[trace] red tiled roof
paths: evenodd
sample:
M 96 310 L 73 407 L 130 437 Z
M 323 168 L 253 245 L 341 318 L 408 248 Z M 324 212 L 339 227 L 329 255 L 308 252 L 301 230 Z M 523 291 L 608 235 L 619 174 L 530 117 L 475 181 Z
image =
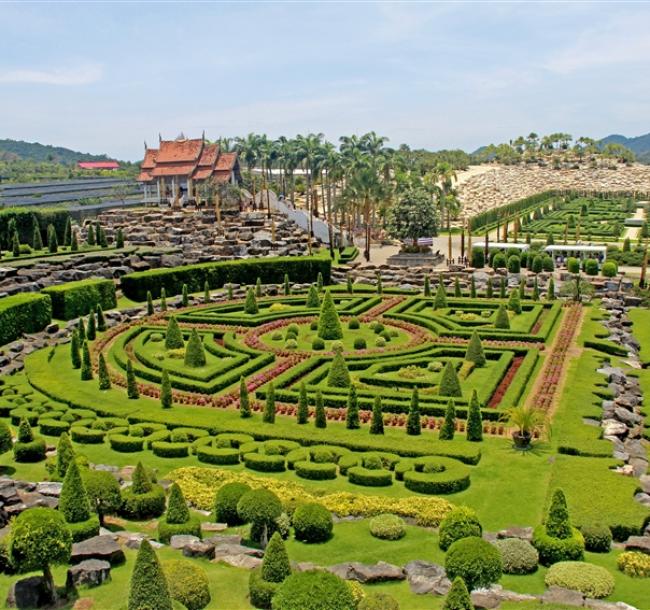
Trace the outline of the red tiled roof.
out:
M 148 182 L 152 180 L 152 177 L 150 173 L 142 171 L 137 177 L 136 180 L 142 182 Z
M 219 170 L 214 172 L 214 176 L 215 180 L 219 183 L 226 183 L 230 181 L 231 174 L 231 170 Z
M 115 161 L 101 161 L 99 162 L 78 162 L 77 165 L 80 169 L 119 169 L 119 164 Z
M 146 149 L 144 159 L 141 165 L 141 169 L 145 170 L 148 169 L 152 169 L 155 167 L 157 154 L 159 149 Z
M 157 163 L 155 168 L 151 172 L 152 177 L 164 176 L 190 176 L 193 172 L 195 168 L 195 162 L 177 162 L 175 163 L 167 163 L 163 164 Z
M 217 160 L 219 153 L 219 147 L 217 143 L 213 144 L 207 145 L 204 148 L 198 163 L 198 167 L 203 167 L 207 166 L 212 167 L 214 166 Z
M 157 164 L 164 163 L 191 162 L 196 163 L 203 149 L 204 139 L 185 139 L 187 140 L 161 141 L 159 147 L 159 151 L 156 160 Z
M 229 152 L 227 153 L 223 153 L 220 155 L 215 169 L 218 171 L 226 170 L 230 171 L 234 168 L 237 158 L 237 152 Z
M 203 180 L 208 179 L 213 173 L 213 169 L 210 167 L 206 167 L 208 168 L 204 168 L 198 169 L 194 172 L 193 179 L 196 180 Z

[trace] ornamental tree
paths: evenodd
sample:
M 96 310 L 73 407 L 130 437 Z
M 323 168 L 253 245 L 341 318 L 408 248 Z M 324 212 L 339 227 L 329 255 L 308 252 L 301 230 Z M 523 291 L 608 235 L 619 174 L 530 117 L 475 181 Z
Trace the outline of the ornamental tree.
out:
M 545 525 L 546 533 L 553 538 L 566 539 L 572 537 L 572 529 L 565 495 L 561 489 L 556 489 L 553 494 L 551 505 L 547 517 Z
M 319 296 L 318 291 L 315 285 L 311 285 L 309 289 L 305 305 L 308 308 L 319 308 L 321 304 Z
M 394 237 L 401 240 L 411 240 L 414 247 L 416 247 L 418 237 L 437 236 L 437 212 L 435 204 L 430 194 L 422 188 L 411 188 L 392 206 L 387 211 L 387 227 L 390 234 Z
M 196 329 L 192 329 L 186 349 L 184 362 L 186 366 L 193 368 L 198 368 L 206 365 L 206 357 L 204 347 L 199 335 Z
M 243 376 L 240 379 L 239 403 L 240 417 L 243 418 L 250 418 L 252 415 L 250 404 L 250 400 L 248 392 L 247 385 Z
M 360 429 L 358 397 L 357 397 L 356 388 L 353 384 L 350 385 L 347 402 L 346 421 L 346 429 Z
M 316 393 L 315 404 L 315 427 L 320 428 L 326 428 L 327 426 L 326 412 L 325 411 L 322 393 L 319 389 Z
M 80 344 L 79 333 L 76 327 L 72 331 L 70 347 L 70 353 L 72 366 L 75 370 L 81 368 L 81 359 Z
M 455 405 L 453 399 L 450 399 L 447 406 L 444 420 L 439 433 L 439 440 L 453 440 L 455 431 Z
M 160 300 L 160 310 L 162 311 L 166 311 L 167 309 L 166 296 L 166 290 L 163 286 L 161 289 Z
M 555 300 L 555 288 L 554 281 L 553 277 L 551 277 L 548 284 L 547 291 L 547 301 L 551 301 Z
M 138 551 L 131 577 L 127 610 L 172 610 L 172 602 L 167 581 L 157 557 L 148 540 L 143 540 Z
M 149 290 L 146 294 L 147 308 L 147 315 L 153 315 L 155 310 L 154 309 L 153 299 L 152 294 Z
M 419 394 L 416 386 L 413 390 L 406 426 L 406 431 L 408 435 L 420 435 L 421 433 L 420 411 L 419 406 Z
M 431 291 L 430 278 L 428 274 L 427 274 L 424 279 L 424 283 L 423 292 L 425 297 L 431 297 Z
M 470 281 L 470 298 L 474 299 L 477 297 L 476 284 L 474 275 L 472 275 Z
M 505 307 L 502 303 L 498 308 L 495 319 L 494 325 L 496 329 L 510 329 L 509 317 Z
M 138 462 L 132 474 L 131 480 L 132 482 L 131 489 L 134 494 L 137 495 L 145 494 L 149 492 L 153 489 L 153 485 L 142 463 L 143 462 Z
M 36 224 L 34 227 L 32 243 L 33 250 L 37 252 L 43 249 L 43 245 L 41 233 L 40 229 Z
M 435 298 L 434 305 L 434 309 L 441 309 L 447 307 L 447 300 L 446 291 L 443 283 L 441 278 L 438 285 Z
M 210 298 L 210 291 L 208 281 L 207 283 L 207 279 L 204 283 L 204 303 L 209 303 L 211 299 Z M 228 298 L 230 299 L 232 298 L 232 294 L 229 294 Z M 229 288 L 231 291 L 230 285 L 229 283 Z
M 92 310 L 88 315 L 88 321 L 86 327 L 86 337 L 88 341 L 92 341 L 96 339 L 96 322 L 95 315 Z
M 327 378 L 327 384 L 329 387 L 344 388 L 350 387 L 351 382 L 348 368 L 344 358 L 341 352 L 337 351 L 332 361 Z
M 458 575 L 454 580 L 443 605 L 443 610 L 474 610 L 470 595 L 463 579 Z
M 56 472 L 57 478 L 61 480 L 66 476 L 69 465 L 75 458 L 75 453 L 71 442 L 67 432 L 63 432 L 60 436 L 57 444 L 56 455 Z
M 266 489 L 261 488 L 246 492 L 239 500 L 237 504 L 237 511 L 240 517 L 244 522 L 251 523 L 250 537 L 252 541 L 259 543 L 265 543 L 272 534 L 277 528 L 276 520 L 283 513 L 283 506 L 277 495 Z
M 139 391 L 132 362 L 129 358 L 127 361 L 126 371 L 127 385 L 127 397 L 130 399 L 135 399 L 139 398 Z
M 73 253 L 74 252 L 78 251 L 79 247 L 77 233 L 75 230 L 72 235 L 70 249 Z
M 522 312 L 521 305 L 521 299 L 519 290 L 513 289 L 510 294 L 508 305 L 508 309 L 518 315 Z
M 276 408 L 275 403 L 275 393 L 274 386 L 273 382 L 270 382 L 266 393 L 266 400 L 262 418 L 264 423 L 275 423 Z
M 477 331 L 474 330 L 468 344 L 464 359 L 469 362 L 473 362 L 475 366 L 480 367 L 484 366 L 486 362 L 486 359 L 481 341 Z
M 454 298 L 458 298 L 462 297 L 462 293 L 460 285 L 459 278 L 455 276 L 454 285 Z
M 182 288 L 182 290 L 181 303 L 183 307 L 187 307 L 189 303 L 189 299 L 188 288 L 186 283 L 183 283 Z
M 185 345 L 181 331 L 175 316 L 171 315 L 169 319 L 165 336 L 165 345 L 166 349 L 181 349 L 185 347 Z
M 477 391 L 474 389 L 469 403 L 468 410 L 466 436 L 468 441 L 478 442 L 482 441 L 483 435 L 482 418 L 479 400 L 478 401 Z
M 103 353 L 100 352 L 98 360 L 98 368 L 99 390 L 106 390 L 111 388 L 111 383 L 107 367 Z
M 170 380 L 169 375 L 166 369 L 163 369 L 161 377 L 161 392 L 160 396 L 161 404 L 162 408 L 171 408 L 173 402 L 171 381 Z
M 380 396 L 375 396 L 373 405 L 371 421 L 370 428 L 370 434 L 380 435 L 384 435 L 383 413 L 381 400 Z
M 248 287 L 246 297 L 244 308 L 245 313 L 251 315 L 256 315 L 259 311 L 253 287 Z
M 255 295 L 257 298 L 261 298 L 263 296 L 262 291 L 262 287 L 261 278 L 257 276 L 255 290 Z
M 61 491 L 58 508 L 67 523 L 79 523 L 88 520 L 91 516 L 89 500 L 76 462 L 73 458 L 69 463 Z
M 170 524 L 178 524 L 187 523 L 190 519 L 190 512 L 181 489 L 176 482 L 171 485 L 165 517 L 166 522 Z
M 101 304 L 97 303 L 95 310 L 97 321 L 97 329 L 99 332 L 103 332 L 106 330 L 107 326 L 105 318 Z
M 116 249 L 119 249 L 124 248 L 125 243 L 124 242 L 124 234 L 122 229 L 118 227 L 116 235 Z
M 109 472 L 96 470 L 84 469 L 82 473 L 82 477 L 90 505 L 97 514 L 99 518 L 100 525 L 104 526 L 104 517 L 107 515 L 117 514 L 121 506 L 122 502 L 120 491 L 120 485 L 114 476 Z
M 54 226 L 50 224 L 47 229 L 48 249 L 50 253 L 56 253 L 58 250 L 58 240 Z
M 86 341 L 84 341 L 82 347 L 82 355 L 81 376 L 81 380 L 84 381 L 91 380 L 93 377 L 92 367 L 89 349 Z
M 13 446 L 12 434 L 10 429 L 8 425 L 4 422 L 0 421 L 0 455 L 1 455 L 11 450 Z
M 318 324 L 318 335 L 321 339 L 328 340 L 338 340 L 343 338 L 343 333 L 339 317 L 329 290 L 326 290 L 324 298 L 321 307 Z
M 278 583 L 284 581 L 291 573 L 291 568 L 289 559 L 283 539 L 279 532 L 275 532 L 272 536 L 265 550 L 261 570 L 262 579 L 268 582 Z
M 460 382 L 454 365 L 451 360 L 448 360 L 443 371 L 439 387 L 439 396 L 462 397 L 462 392 Z
M 290 282 L 289 277 L 287 273 L 284 274 L 283 285 L 283 292 L 285 296 L 289 296 L 291 293 Z
M 298 406 L 297 413 L 297 424 L 305 424 L 308 422 L 309 412 L 307 391 L 306 386 L 303 380 L 300 385 Z

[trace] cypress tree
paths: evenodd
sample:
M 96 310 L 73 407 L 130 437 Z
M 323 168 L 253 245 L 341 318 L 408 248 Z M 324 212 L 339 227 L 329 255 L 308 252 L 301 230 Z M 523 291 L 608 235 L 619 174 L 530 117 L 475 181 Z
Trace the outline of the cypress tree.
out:
M 304 424 L 308 423 L 309 414 L 308 399 L 306 386 L 303 380 L 300 385 L 298 406 L 297 413 L 297 424 Z
M 522 310 L 521 307 L 521 302 L 520 293 L 518 289 L 513 289 L 511 292 L 508 303 L 508 309 L 516 314 L 520 314 Z
M 274 386 L 273 382 L 270 382 L 267 390 L 266 397 L 265 406 L 263 414 L 263 423 L 275 423 L 276 408 L 275 405 L 275 395 Z
M 526 292 L 526 286 L 525 282 L 522 277 L 522 279 L 519 284 L 518 289 L 519 287 L 518 293 L 519 291 L 520 300 L 524 300 Z
M 291 569 L 290 562 L 282 536 L 277 530 L 272 536 L 265 550 L 261 570 L 261 576 L 264 581 L 278 583 L 283 582 L 291 573 Z
M 92 341 L 96 339 L 96 321 L 95 316 L 92 310 L 88 315 L 88 321 L 86 327 L 86 337 L 88 341 Z
M 381 275 L 378 271 L 376 276 L 377 278 L 376 290 L 377 294 L 382 295 L 383 293 L 383 288 Z
M 167 309 L 166 296 L 166 291 L 164 287 L 161 288 L 160 301 L 160 310 L 162 311 L 166 311 Z
M 97 240 L 99 245 L 103 248 L 107 248 L 108 246 L 105 230 L 101 226 L 98 222 L 97 227 Z
M 82 354 L 81 377 L 82 381 L 92 380 L 93 376 L 92 368 L 89 349 L 86 341 L 84 341 L 82 347 Z
M 149 315 L 153 315 L 154 313 L 154 308 L 152 295 L 150 291 L 147 291 L 147 314 Z
M 494 325 L 496 329 L 510 329 L 509 317 L 505 307 L 502 303 L 498 308 L 497 311 Z
M 317 279 L 317 288 L 319 292 L 322 292 L 324 283 L 322 272 L 318 272 Z
M 162 408 L 166 409 L 172 407 L 173 398 L 172 397 L 172 391 L 171 382 L 167 370 L 163 368 L 161 379 L 161 393 L 160 397 L 161 403 Z
M 257 303 L 254 290 L 252 287 L 248 287 L 244 309 L 246 313 L 250 315 L 254 315 L 258 313 L 259 309 Z
M 375 396 L 372 412 L 372 415 L 370 427 L 370 434 L 379 435 L 383 435 L 384 433 L 383 414 L 381 400 L 380 396 Z
M 98 360 L 98 368 L 99 390 L 106 390 L 111 388 L 111 383 L 106 364 L 104 357 L 100 352 Z
M 336 340 L 344 338 L 339 317 L 329 290 L 326 290 L 324 298 L 321 307 L 318 323 L 318 335 L 321 339 L 328 340 Z
M 204 303 L 209 303 L 211 299 L 210 298 L 210 291 L 208 281 L 207 283 L 207 279 L 204 283 Z M 232 298 L 230 294 L 229 293 L 228 299 Z M 230 288 L 230 283 L 229 286 Z
M 181 331 L 175 316 L 171 315 L 169 319 L 165 336 L 165 349 L 182 349 L 185 345 Z
M 77 233 L 76 231 L 72 234 L 70 250 L 74 252 L 78 251 L 79 247 Z
M 322 394 L 319 389 L 316 394 L 315 403 L 315 427 L 320 428 L 326 428 L 327 424 L 326 414 L 325 410 L 324 405 Z
M 71 244 L 72 234 L 72 230 L 71 219 L 72 218 L 68 217 L 66 223 L 64 231 L 64 236 L 63 245 L 66 246 L 70 246 Z
M 431 291 L 430 278 L 428 274 L 427 274 L 424 279 L 424 287 L 423 291 L 425 297 L 431 297 Z
M 353 294 L 353 290 L 354 291 L 352 278 L 350 273 L 347 273 L 346 280 L 347 287 L 347 291 L 349 294 Z
M 533 301 L 538 301 L 540 297 L 539 290 L 538 280 L 537 276 L 535 276 L 532 297 Z
M 306 301 L 305 306 L 309 308 L 319 308 L 321 304 L 317 288 L 312 284 L 309 289 Z
M 572 529 L 565 495 L 561 489 L 556 489 L 553 494 L 550 508 L 547 517 L 545 527 L 547 535 L 559 539 L 566 539 L 572 537 Z
M 58 241 L 55 228 L 51 223 L 47 228 L 48 238 L 48 249 L 50 253 L 56 253 L 58 250 Z
M 443 605 L 443 610 L 474 610 L 470 595 L 464 580 L 459 576 L 457 576 L 452 583 L 451 589 L 449 591 Z
M 141 495 L 150 492 L 153 488 L 152 483 L 142 463 L 143 462 L 138 462 L 132 474 L 132 484 L 131 489 L 135 495 Z
M 474 276 L 472 274 L 470 281 L 470 297 L 474 300 L 477 296 L 475 280 Z
M 20 256 L 20 243 L 17 231 L 15 231 L 12 238 L 12 253 L 13 257 L 17 257 L 16 258 Z
M 263 296 L 262 291 L 262 287 L 261 278 L 257 276 L 255 291 L 255 295 L 257 298 L 261 298 Z
M 96 306 L 97 330 L 101 332 L 105 332 L 107 327 L 105 318 L 101 304 L 98 303 Z
M 327 385 L 330 387 L 345 388 L 350 386 L 351 381 L 349 371 L 344 358 L 341 352 L 337 351 L 332 361 L 327 378 Z
M 67 432 L 63 432 L 60 436 L 57 444 L 56 455 L 56 473 L 58 478 L 62 480 L 66 475 L 70 462 L 74 461 L 75 453 Z
M 419 404 L 419 396 L 417 386 L 413 391 L 406 426 L 406 431 L 408 435 L 421 435 L 421 428 Z
M 551 301 L 555 300 L 555 291 L 554 280 L 552 276 L 549 280 L 547 291 L 547 301 Z
M 91 516 L 89 499 L 79 471 L 79 467 L 73 458 L 69 463 L 60 493 L 58 508 L 67 523 L 76 523 L 87 521 Z
M 486 291 L 486 297 L 491 299 L 492 297 L 493 299 L 493 288 L 492 279 L 488 277 L 488 281 Z
M 81 359 L 80 346 L 79 333 L 76 327 L 72 331 L 70 346 L 72 367 L 75 369 L 79 369 L 81 366 Z
M 358 399 L 355 386 L 351 385 L 348 393 L 346 417 L 346 429 L 358 429 L 360 428 Z
M 232 283 L 229 282 L 227 286 L 227 296 L 228 300 L 232 300 L 234 297 L 233 287 Z
M 196 329 L 192 329 L 186 349 L 184 362 L 186 366 L 193 368 L 198 368 L 206 365 L 206 357 L 204 347 L 199 335 Z
M 443 371 L 439 387 L 439 396 L 462 397 L 462 392 L 456 369 L 452 362 L 448 360 Z
M 478 442 L 482 440 L 483 436 L 482 425 L 482 419 L 479 402 L 476 390 L 474 389 L 469 403 L 468 410 L 466 436 L 468 441 Z
M 485 365 L 486 359 L 481 341 L 477 331 L 475 329 L 473 332 L 466 351 L 464 359 L 469 362 L 473 362 L 477 367 L 481 367 Z
M 506 285 L 505 278 L 501 277 L 500 279 L 499 294 L 499 298 L 503 298 L 502 299 L 506 298 Z
M 441 309 L 447 307 L 447 300 L 446 291 L 443 283 L 441 279 L 438 285 L 435 298 L 434 305 L 434 309 Z
M 127 610 L 172 610 L 172 603 L 167 581 L 153 548 L 147 540 L 143 540 L 138 551 L 131 577 Z
M 240 418 L 250 418 L 252 414 L 250 406 L 250 401 L 248 392 L 247 385 L 243 376 L 240 379 L 240 390 L 239 394 L 240 400 Z
M 165 515 L 165 521 L 170 524 L 180 524 L 187 523 L 190 519 L 190 513 L 188 507 L 181 489 L 177 483 L 173 483 L 170 488 L 170 492 Z
M 43 244 L 40 229 L 36 224 L 34 227 L 32 243 L 33 250 L 37 252 L 43 249 Z
M 290 283 L 289 279 L 289 275 L 286 273 L 284 274 L 283 287 L 283 291 L 285 296 L 289 296 L 291 293 Z
M 17 436 L 17 441 L 21 443 L 28 443 L 33 441 L 34 437 L 32 429 L 27 419 L 23 417 L 20 422 L 18 431 Z
M 119 249 L 124 248 L 124 237 L 123 230 L 120 228 L 117 229 L 116 238 L 116 249 Z
M 86 330 L 84 321 L 82 317 L 80 317 L 78 321 L 77 328 L 77 329 L 79 336 L 80 343 L 82 343 L 86 338 Z
M 92 224 L 88 224 L 87 239 L 87 245 L 92 246 L 96 245 L 94 229 Z
M 139 398 L 139 392 L 135 375 L 132 363 L 130 359 L 127 362 L 126 370 L 127 382 L 127 397 L 130 399 L 135 399 Z
M 181 303 L 183 307 L 187 307 L 189 303 L 188 289 L 187 284 L 184 283 L 182 286 L 182 296 Z
M 455 277 L 454 288 L 454 295 L 457 299 L 458 298 L 462 297 L 462 294 L 458 277 Z
M 439 433 L 439 440 L 451 440 L 454 438 L 455 428 L 455 405 L 453 399 L 450 399 L 446 408 L 444 421 Z

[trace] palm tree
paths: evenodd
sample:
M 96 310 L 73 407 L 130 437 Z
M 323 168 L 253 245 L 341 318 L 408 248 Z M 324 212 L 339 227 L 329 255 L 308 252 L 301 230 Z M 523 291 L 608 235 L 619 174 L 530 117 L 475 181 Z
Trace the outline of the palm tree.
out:
M 306 136 L 298 135 L 296 139 L 297 140 L 300 157 L 307 176 L 306 204 L 309 215 L 308 244 L 309 255 L 312 254 L 313 215 L 312 192 L 313 172 L 314 162 L 325 136 L 321 133 L 315 134 L 311 133 Z
M 256 209 L 255 190 L 255 178 L 253 171 L 257 164 L 259 157 L 259 139 L 257 135 L 253 133 L 249 133 L 245 138 L 237 138 L 236 141 L 237 150 L 245 163 L 251 178 L 253 203 L 253 209 Z

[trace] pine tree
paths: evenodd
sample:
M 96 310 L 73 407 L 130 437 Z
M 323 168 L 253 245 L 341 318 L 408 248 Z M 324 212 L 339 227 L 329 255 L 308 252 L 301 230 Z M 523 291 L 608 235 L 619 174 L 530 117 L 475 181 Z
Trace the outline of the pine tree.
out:
M 346 278 L 346 284 L 347 292 L 352 295 L 354 291 L 352 278 L 350 273 L 347 273 Z
M 533 301 L 539 301 L 540 296 L 539 289 L 538 280 L 537 276 L 535 276 L 532 297 Z
M 462 294 L 458 277 L 455 277 L 454 288 L 454 295 L 457 299 L 458 298 L 462 297 Z
M 104 357 L 100 352 L 98 360 L 98 368 L 99 390 L 107 390 L 111 388 L 111 383 L 106 364 Z
M 118 228 L 116 234 L 116 249 L 121 249 L 125 247 L 123 230 L 120 228 Z
M 20 256 L 20 243 L 17 231 L 15 231 L 12 238 L 12 253 L 13 257 L 17 257 L 16 258 Z
M 182 307 L 187 307 L 189 304 L 189 300 L 187 283 L 186 285 L 185 282 L 182 286 L 182 296 L 181 301 Z
M 59 499 L 58 509 L 62 514 L 67 523 L 76 523 L 87 521 L 91 516 L 89 499 L 79 471 L 79 467 L 73 458 L 69 463 L 62 487 Z
M 486 291 L 486 297 L 490 299 L 493 298 L 493 288 L 492 279 L 488 277 L 488 281 Z
M 211 298 L 210 297 L 210 291 L 208 281 L 207 283 L 207 279 L 204 283 L 204 303 L 210 303 Z M 229 295 L 228 298 L 231 299 L 231 295 Z
M 408 435 L 420 435 L 421 433 L 420 411 L 419 406 L 419 395 L 417 387 L 413 390 L 406 426 L 406 431 Z
M 76 327 L 72 331 L 70 346 L 72 367 L 75 369 L 81 368 L 81 359 L 80 346 L 79 333 Z
M 466 436 L 468 441 L 478 442 L 482 441 L 483 433 L 482 419 L 479 401 L 476 390 L 474 388 L 468 407 L 467 423 Z
M 101 304 L 97 303 L 96 307 L 97 329 L 98 331 L 102 332 L 106 331 L 107 327 L 105 318 Z
M 317 288 L 312 284 L 309 289 L 305 305 L 308 308 L 319 308 L 321 304 L 320 299 Z
M 462 392 L 455 366 L 450 360 L 448 360 L 442 374 L 438 392 L 440 396 L 458 397 L 462 397 Z
M 234 296 L 234 292 L 232 283 L 229 282 L 227 286 L 227 299 L 229 300 L 233 300 Z
M 470 282 L 470 297 L 474 300 L 477 296 L 477 294 L 475 280 L 474 276 L 472 274 Z
M 360 428 L 358 399 L 355 386 L 351 385 L 348 393 L 346 417 L 346 429 L 358 429 Z
M 206 365 L 206 358 L 204 346 L 196 329 L 192 329 L 186 348 L 184 362 L 186 366 L 193 368 L 198 368 Z
M 319 292 L 322 292 L 324 283 L 322 272 L 318 272 L 317 279 L 317 288 Z
M 79 336 L 80 343 L 82 343 L 86 338 L 86 330 L 84 321 L 82 317 L 80 317 L 78 321 L 77 328 Z
M 274 386 L 273 382 L 270 382 L 267 390 L 266 397 L 265 406 L 263 414 L 263 423 L 275 423 L 276 410 L 275 401 L 275 393 Z
M 261 278 L 257 277 L 255 290 L 255 294 L 257 298 L 261 298 L 263 296 Z
M 82 347 L 82 354 L 81 377 L 81 381 L 93 380 L 93 375 L 90 354 L 87 342 L 84 340 Z
M 19 427 L 17 435 L 17 441 L 21 443 L 28 443 L 33 442 L 34 438 L 33 432 L 28 420 L 23 417 L 20 421 Z
M 160 310 L 162 311 L 166 311 L 167 309 L 166 296 L 166 290 L 163 286 L 161 289 L 160 300 Z
M 285 296 L 289 296 L 291 294 L 291 290 L 289 276 L 286 272 L 284 275 L 283 284 L 283 292 Z
M 148 493 L 153 489 L 152 483 L 142 463 L 143 462 L 138 462 L 132 474 L 132 479 L 131 477 L 132 484 L 131 489 L 135 495 L 140 495 Z
M 173 400 L 171 382 L 167 370 L 163 369 L 161 377 L 161 393 L 160 397 L 162 409 L 171 408 Z
M 430 278 L 428 274 L 427 274 L 424 279 L 424 287 L 423 291 L 425 297 L 431 297 L 431 291 Z
M 127 380 L 127 397 L 130 399 L 139 399 L 139 391 L 136 379 L 135 374 L 131 360 L 129 359 L 127 362 L 126 372 Z
M 327 378 L 327 383 L 328 387 L 345 388 L 350 387 L 351 380 L 348 368 L 344 358 L 341 352 L 337 351 L 332 361 Z
M 180 524 L 187 523 L 190 519 L 190 513 L 185 499 L 181 489 L 177 483 L 173 483 L 170 488 L 170 492 L 165 515 L 165 521 L 169 524 Z
M 383 293 L 383 288 L 381 274 L 378 272 L 376 276 L 377 280 L 376 286 L 376 290 L 377 294 L 382 295 Z
M 553 494 L 551 505 L 546 520 L 545 527 L 547 535 L 559 539 L 566 539 L 572 537 L 572 529 L 565 495 L 561 489 L 556 489 Z
M 153 315 L 154 313 L 154 308 L 152 295 L 150 291 L 147 291 L 147 314 L 149 315 Z
M 553 277 L 551 277 L 548 284 L 547 291 L 547 301 L 551 301 L 555 300 L 555 290 L 554 281 Z
M 291 566 L 284 542 L 280 533 L 276 531 L 272 536 L 265 550 L 261 570 L 261 576 L 264 581 L 278 583 L 283 582 L 291 573 Z
M 520 314 L 522 310 L 521 309 L 521 302 L 519 290 L 513 289 L 511 292 L 508 303 L 508 309 L 516 314 Z
M 328 340 L 336 340 L 344 338 L 339 317 L 329 290 L 326 290 L 324 298 L 321 307 L 318 323 L 318 335 L 321 339 Z
M 181 349 L 185 347 L 185 343 L 179 326 L 175 316 L 171 315 L 169 319 L 165 336 L 165 349 Z
M 67 432 L 63 432 L 60 436 L 57 444 L 56 455 L 56 470 L 57 478 L 62 480 L 66 475 L 70 462 L 75 460 L 75 453 L 68 434 Z
M 71 245 L 72 233 L 72 228 L 71 219 L 72 218 L 68 217 L 66 223 L 64 231 L 64 236 L 63 245 L 65 246 L 69 246 Z
M 94 229 L 92 224 L 88 225 L 87 237 L 86 241 L 89 246 L 93 246 L 96 245 Z
M 503 299 L 506 298 L 506 285 L 505 278 L 501 277 L 500 279 L 499 294 L 499 298 Z
M 309 410 L 307 390 L 303 380 L 300 385 L 298 406 L 297 413 L 297 424 L 304 424 L 308 423 L 309 414 Z
M 86 337 L 88 341 L 92 341 L 96 339 L 96 321 L 95 316 L 92 310 L 88 315 L 88 319 L 86 327 Z
M 477 367 L 481 367 L 485 365 L 486 359 L 481 341 L 477 331 L 474 330 L 468 344 L 464 359 L 469 362 L 473 362 Z
M 48 245 L 48 249 L 50 253 L 56 253 L 58 250 L 58 241 L 55 228 L 51 223 L 47 228 Z
M 497 311 L 494 325 L 496 329 L 510 329 L 509 317 L 505 307 L 502 303 L 498 308 Z
M 78 251 L 79 247 L 77 233 L 75 230 L 72 235 L 71 242 L 70 251 L 74 252 Z
M 446 408 L 444 421 L 439 433 L 439 440 L 453 440 L 455 431 L 455 405 L 453 399 L 450 399 Z
M 154 550 L 148 540 L 143 540 L 138 551 L 131 577 L 127 610 L 172 610 L 172 603 L 167 581 Z
M 470 595 L 464 580 L 458 575 L 454 580 L 445 600 L 443 606 L 443 610 L 474 610 Z
M 370 434 L 379 435 L 384 435 L 383 412 L 382 407 L 381 400 L 380 396 L 375 396 L 372 412 L 371 422 L 370 427 Z
M 32 243 L 33 250 L 37 252 L 41 251 L 43 248 L 43 244 L 40 229 L 36 224 L 34 227 Z
M 250 400 L 246 382 L 243 376 L 240 379 L 240 387 L 239 396 L 240 400 L 239 404 L 240 416 L 242 418 L 250 418 L 252 415 L 250 404 Z
M 320 428 L 326 428 L 327 426 L 326 412 L 325 411 L 323 397 L 321 391 L 317 389 L 315 400 L 315 427 Z
M 257 303 L 254 290 L 252 287 L 248 287 L 244 309 L 246 313 L 250 315 L 254 315 L 258 313 L 259 309 Z
M 446 291 L 443 283 L 442 278 L 438 285 L 435 298 L 434 305 L 434 309 L 442 309 L 447 307 L 447 300 Z

